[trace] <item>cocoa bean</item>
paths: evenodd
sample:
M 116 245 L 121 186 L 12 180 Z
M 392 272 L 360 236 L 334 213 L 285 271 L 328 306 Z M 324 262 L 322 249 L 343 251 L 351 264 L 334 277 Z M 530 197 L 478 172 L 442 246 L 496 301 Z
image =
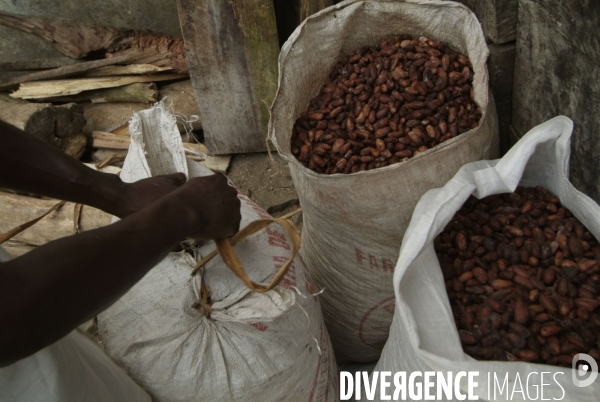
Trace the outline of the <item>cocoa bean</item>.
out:
M 519 187 L 515 193 L 495 195 L 479 200 L 470 198 L 434 242 L 435 248 L 446 278 L 446 271 L 450 272 L 447 288 L 457 327 L 472 334 L 468 344 L 463 342 L 465 352 L 478 359 L 507 360 L 570 366 L 570 360 L 577 353 L 586 352 L 599 361 L 600 351 L 594 348 L 600 341 L 600 246 L 588 230 L 562 206 L 557 198 L 541 187 L 533 188 Z M 458 101 L 450 107 L 456 107 L 456 119 L 460 120 L 467 108 Z M 422 141 L 428 137 L 427 122 L 416 130 Z M 462 88 L 449 88 L 447 100 L 459 93 Z M 452 74 L 457 84 L 463 75 Z M 440 129 L 437 123 L 431 127 Z
M 405 43 L 405 48 L 394 45 L 386 39 L 371 47 L 351 52 L 348 58 L 338 63 L 326 81 L 319 95 L 311 100 L 307 109 L 295 123 L 291 139 L 292 153 L 303 165 L 322 174 L 344 173 L 348 174 L 398 163 L 424 152 L 453 137 L 476 127 L 481 117 L 481 111 L 475 103 L 471 84 L 473 76 L 471 66 L 459 63 L 458 54 L 439 42 L 397 39 L 396 44 Z M 340 155 L 348 159 L 365 147 L 376 147 L 380 154 L 361 155 L 376 158 L 359 164 L 339 162 Z M 333 147 L 329 149 L 316 146 L 324 143 Z M 354 144 L 347 146 L 349 140 L 356 141 L 361 145 Z M 378 139 L 382 140 L 383 146 L 372 142 Z M 309 147 L 302 152 L 302 145 Z M 401 144 L 401 148 L 389 144 Z M 453 54 L 451 59 L 446 52 Z M 447 88 L 451 80 L 453 85 Z
M 540 330 L 540 335 L 543 337 L 549 337 L 554 336 L 561 332 L 562 328 L 558 325 L 554 324 L 546 324 L 548 325 L 543 325 Z

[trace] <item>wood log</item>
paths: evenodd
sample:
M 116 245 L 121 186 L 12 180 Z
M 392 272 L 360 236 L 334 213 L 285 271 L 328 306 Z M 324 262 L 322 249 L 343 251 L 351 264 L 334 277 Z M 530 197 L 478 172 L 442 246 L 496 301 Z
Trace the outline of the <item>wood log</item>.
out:
M 600 3 L 571 0 L 550 0 L 542 2 L 530 0 L 519 0 L 519 19 L 513 100 L 512 123 L 518 135 L 522 136 L 535 126 L 557 115 L 565 115 L 574 121 L 574 130 L 571 137 L 570 178 L 573 185 L 596 201 L 600 202 L 600 132 L 600 67 L 600 43 L 597 32 L 600 21 Z
M 516 34 L 518 10 L 518 0 L 457 0 L 464 4 L 472 10 L 477 16 L 482 26 L 485 36 L 495 44 L 501 44 L 516 40 Z
M 166 105 L 170 105 L 175 115 L 178 116 L 177 123 L 179 131 L 183 133 L 190 129 L 193 130 L 198 130 L 202 129 L 202 124 L 200 118 L 200 112 L 194 96 L 191 80 L 185 80 L 161 86 L 159 94 L 159 100 L 165 100 Z M 188 125 L 186 121 L 190 123 Z
M 204 144 L 197 143 L 192 143 L 184 142 L 183 145 L 186 155 L 191 159 L 197 161 L 213 171 L 225 173 L 231 161 L 231 155 L 224 155 L 210 156 L 209 151 Z M 129 149 L 130 137 L 111 133 L 95 131 L 92 133 L 93 139 L 93 147 L 114 150 L 125 150 Z
M 61 96 L 65 96 L 77 94 L 87 90 L 118 87 L 138 82 L 152 82 L 183 79 L 181 78 L 187 78 L 187 74 L 161 74 L 157 75 L 129 76 L 88 78 L 30 82 L 22 83 L 17 91 L 11 94 L 12 97 L 26 99 L 40 99 Z
M 148 108 L 148 104 L 144 103 L 89 103 L 87 104 L 82 104 L 84 117 L 89 121 L 90 119 L 93 123 L 93 130 L 98 131 L 111 132 L 116 128 L 121 127 L 129 121 L 133 115 L 135 113 Z
M 112 76 L 127 75 L 150 74 L 155 74 L 172 70 L 172 67 L 159 67 L 149 64 L 131 64 L 129 65 L 124 65 L 120 66 L 114 65 L 97 68 L 89 71 L 82 75 L 82 77 L 95 77 Z
M 83 107 L 73 103 L 57 106 L 47 103 L 35 104 L 37 103 L 22 103 L 0 102 L 0 120 L 4 121 L 18 128 L 43 140 L 51 143 L 62 149 L 66 146 L 66 138 L 72 136 L 81 132 L 86 123 L 83 113 Z
M 27 245 L 39 246 L 54 240 L 75 234 L 75 226 L 77 218 L 80 231 L 89 230 L 111 224 L 112 215 L 88 206 L 83 206 L 80 216 L 75 216 L 75 203 L 67 203 L 56 211 L 50 214 L 29 228 L 17 235 L 12 239 Z M 6 232 L 22 224 L 30 221 L 40 216 L 57 203 L 55 199 L 42 199 L 0 192 L 0 229 L 0 233 Z
M 44 39 L 51 45 L 65 55 L 74 58 L 81 58 L 105 52 L 107 57 L 112 56 L 127 55 L 133 61 L 143 64 L 151 64 L 161 67 L 172 67 L 174 72 L 187 74 L 188 70 L 185 58 L 183 39 L 150 31 L 145 31 L 129 29 L 121 29 L 77 21 L 31 17 L 22 15 L 0 12 L 0 24 L 32 34 Z
M 129 56 L 123 55 L 117 57 L 92 61 L 79 63 L 43 71 L 36 72 L 18 76 L 4 81 L 0 81 L 0 90 L 2 90 L 24 82 L 38 81 L 51 79 L 69 77 L 86 71 L 113 64 L 123 63 L 128 60 Z
M 42 70 L 56 68 L 80 63 L 82 61 L 69 57 L 58 57 L 54 58 L 49 58 L 32 60 L 16 61 L 0 63 L 0 71 L 21 71 Z
M 87 91 L 71 96 L 43 99 L 49 102 L 73 102 L 90 101 L 93 103 L 104 103 L 108 102 L 115 103 L 147 103 L 156 102 L 158 98 L 159 92 L 155 83 L 135 83 L 119 87 Z
M 277 59 L 279 50 L 273 6 L 273 2 L 269 0 L 234 0 L 225 2 L 214 0 L 177 0 L 194 94 L 200 111 L 207 147 L 214 154 L 242 153 L 264 151 L 269 117 L 269 109 L 277 88 Z

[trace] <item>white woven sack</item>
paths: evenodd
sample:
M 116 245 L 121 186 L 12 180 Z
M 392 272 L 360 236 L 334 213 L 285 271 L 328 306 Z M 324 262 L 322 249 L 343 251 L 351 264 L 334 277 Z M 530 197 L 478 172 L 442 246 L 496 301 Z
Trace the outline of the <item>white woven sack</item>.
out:
M 408 371 L 439 371 L 444 372 L 479 371 L 478 386 L 475 393 L 482 400 L 488 400 L 488 372 L 492 378 L 489 396 L 493 396 L 493 374 L 502 382 L 508 373 L 510 393 L 518 373 L 524 388 L 528 373 L 538 373 L 531 383 L 540 386 L 539 373 L 547 371 L 543 399 L 584 402 L 597 402 L 600 394 L 600 378 L 590 386 L 583 388 L 576 387 L 572 381 L 572 370 L 554 366 L 519 362 L 476 361 L 463 352 L 448 299 L 440 266 L 432 242 L 471 195 L 481 198 L 494 194 L 513 192 L 517 186 L 542 186 L 557 196 L 565 207 L 588 228 L 596 238 L 600 240 L 600 206 L 572 186 L 568 179 L 571 134 L 573 125 L 567 117 L 559 116 L 532 129 L 501 160 L 481 161 L 466 165 L 442 188 L 428 191 L 418 203 L 401 247 L 398 263 L 395 269 L 393 281 L 396 300 L 396 307 L 389 338 L 375 371 Z M 502 398 L 496 386 L 496 400 L 522 401 L 524 395 L 518 392 L 507 398 L 506 390 Z M 530 386 L 529 391 L 532 400 L 535 396 L 535 389 Z M 564 372 L 555 376 L 560 386 L 553 380 L 556 372 Z M 461 387 L 464 394 L 467 387 Z
M 218 257 L 205 266 L 204 273 L 190 277 L 197 260 L 184 252 L 170 254 L 115 304 L 98 316 L 99 332 L 106 351 L 119 364 L 158 402 L 177 401 L 332 401 L 338 398 L 336 364 L 317 298 L 311 295 L 317 291 L 301 259 L 297 258 L 278 287 L 265 293 L 251 292 Z M 122 179 L 129 182 L 156 175 L 183 172 L 192 177 L 212 174 L 209 170 L 185 158 L 182 142 L 173 117 L 161 104 L 151 109 L 135 114 L 130 126 L 132 141 L 121 175 Z M 240 242 L 234 249 L 252 281 L 268 282 L 289 257 L 290 246 L 282 230 L 275 225 Z M 240 193 L 243 227 L 256 219 L 268 217 L 267 213 Z M 202 282 L 210 289 L 211 313 L 209 319 L 192 305 L 201 301 Z M 199 251 L 204 256 L 215 249 L 214 242 L 207 242 Z
M 497 118 L 492 98 L 488 91 L 488 73 L 485 65 L 488 53 L 481 27 L 473 13 L 467 8 L 455 2 L 413 0 L 409 1 L 346 1 L 312 16 L 297 28 L 283 47 L 279 59 L 279 89 L 272 107 L 269 134 L 280 155 L 289 162 L 290 170 L 303 210 L 303 248 L 301 252 L 315 282 L 326 290 L 321 299 L 325 320 L 339 362 L 348 361 L 376 361 L 387 338 L 394 307 L 394 298 L 391 279 L 397 256 L 397 250 L 416 204 L 422 195 L 429 189 L 443 186 L 464 163 L 497 157 L 498 147 Z M 474 69 L 474 94 L 483 114 L 479 126 L 407 161 L 378 169 L 351 174 L 320 175 L 302 166 L 291 153 L 291 135 L 294 122 L 307 109 L 310 99 L 317 95 L 337 61 L 347 56 L 351 50 L 374 44 L 383 38 L 398 34 L 423 35 L 446 43 L 469 57 Z

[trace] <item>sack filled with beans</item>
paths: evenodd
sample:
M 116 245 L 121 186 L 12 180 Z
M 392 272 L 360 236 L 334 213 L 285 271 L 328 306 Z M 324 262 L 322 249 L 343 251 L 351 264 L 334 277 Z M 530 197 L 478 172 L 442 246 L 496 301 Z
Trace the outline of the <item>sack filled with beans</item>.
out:
M 444 187 L 428 191 L 418 203 L 403 242 L 394 274 L 395 312 L 389 338 L 375 370 L 397 372 L 401 371 L 478 372 L 478 384 L 471 391 L 483 400 L 534 400 L 543 386 L 543 399 L 593 402 L 598 400 L 600 381 L 593 373 L 581 376 L 580 367 L 597 368 L 599 344 L 599 309 L 600 205 L 573 187 L 568 178 L 570 142 L 574 122 L 560 115 L 534 128 L 518 141 L 502 159 L 476 162 L 465 165 Z M 466 383 L 460 390 L 467 392 Z
M 458 2 L 404 1 L 346 1 L 311 16 L 296 29 L 282 49 L 279 60 L 279 90 L 272 106 L 269 135 L 281 156 L 287 160 L 304 214 L 302 255 L 314 280 L 325 292 L 320 296 L 325 320 L 339 362 L 371 362 L 377 360 L 388 335 L 394 309 L 392 279 L 397 252 L 416 203 L 427 190 L 444 185 L 464 163 L 497 157 L 498 148 L 497 117 L 493 100 L 488 91 L 487 48 L 482 30 L 474 14 Z

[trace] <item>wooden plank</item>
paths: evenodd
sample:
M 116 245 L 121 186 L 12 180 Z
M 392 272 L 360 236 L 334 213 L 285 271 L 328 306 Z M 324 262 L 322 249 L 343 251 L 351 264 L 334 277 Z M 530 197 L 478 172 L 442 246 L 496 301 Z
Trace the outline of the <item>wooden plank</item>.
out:
M 598 27 L 600 23 L 599 3 L 573 0 L 550 0 L 542 2 L 531 0 L 519 0 L 519 21 L 513 93 L 512 124 L 519 137 L 535 126 L 557 115 L 566 115 L 575 122 L 571 138 L 570 179 L 574 186 L 600 203 L 600 130 L 600 67 L 600 42 L 598 38 Z
M 172 67 L 160 67 L 149 64 L 129 64 L 131 65 L 117 66 L 107 66 L 94 69 L 89 71 L 85 73 L 84 77 L 94 77 L 111 76 L 126 75 L 149 74 L 154 74 L 166 71 L 172 70 Z
M 272 0 L 234 0 L 225 2 L 217 0 L 177 0 L 178 7 L 186 48 L 186 53 L 195 97 L 200 111 L 207 147 L 214 154 L 257 152 L 266 150 L 265 142 L 269 117 L 269 109 L 277 88 L 277 60 L 279 48 Z
M 129 122 L 127 122 L 109 132 L 118 135 L 130 136 L 129 129 Z
M 5 81 L 0 82 L 0 90 L 25 82 L 45 80 L 56 78 L 62 78 L 71 76 L 100 67 L 126 62 L 130 57 L 124 55 L 112 58 L 83 62 L 53 69 L 18 76 Z
M 84 91 L 76 95 L 70 96 L 44 98 L 45 101 L 52 102 L 78 102 L 90 100 L 93 103 L 105 103 L 109 102 L 114 103 L 149 103 L 157 101 L 159 92 L 155 83 L 135 83 L 123 86 L 112 88 L 108 88 L 89 91 Z
M 158 75 L 136 76 L 103 77 L 45 81 L 28 82 L 20 84 L 19 90 L 9 95 L 12 97 L 26 99 L 37 99 L 78 94 L 84 91 L 105 88 L 117 87 L 138 82 L 152 82 L 172 80 L 187 78 L 187 74 L 162 74 Z
M 16 61 L 0 63 L 0 71 L 19 71 L 40 70 L 56 68 L 74 64 L 81 63 L 81 60 L 68 57 L 54 57 L 56 58 L 51 58 L 31 60 Z
M 99 148 L 121 150 L 125 150 L 129 149 L 130 139 L 129 137 L 124 136 L 106 132 L 98 131 L 92 131 L 93 144 L 92 144 L 94 148 Z
M 75 204 L 69 202 L 34 225 L 12 238 L 27 245 L 33 245 L 37 246 L 45 244 L 53 240 L 74 234 L 74 218 Z M 0 229 L 0 233 L 4 233 L 22 224 L 42 215 L 58 201 L 51 199 L 41 199 L 0 192 Z M 112 215 L 88 206 L 83 206 L 79 223 L 80 230 L 88 230 L 107 225 L 111 223 Z
M 231 155 L 227 155 L 209 156 L 209 151 L 205 145 L 198 143 L 188 143 L 184 142 L 183 145 L 187 156 L 214 171 L 225 173 L 229 166 L 231 159 Z M 93 148 L 99 148 L 119 150 L 129 150 L 130 138 L 119 134 L 95 131 L 92 131 Z
M 222 173 L 226 173 L 231 161 L 231 155 L 222 155 L 208 156 L 209 152 L 205 145 L 198 143 L 185 143 L 183 144 L 187 157 L 198 162 L 212 171 Z M 199 153 L 204 154 L 204 156 L 197 154 Z
M 457 0 L 464 4 L 472 10 L 477 16 L 482 26 L 485 36 L 495 44 L 501 44 L 516 40 L 516 33 L 518 10 L 518 0 Z

